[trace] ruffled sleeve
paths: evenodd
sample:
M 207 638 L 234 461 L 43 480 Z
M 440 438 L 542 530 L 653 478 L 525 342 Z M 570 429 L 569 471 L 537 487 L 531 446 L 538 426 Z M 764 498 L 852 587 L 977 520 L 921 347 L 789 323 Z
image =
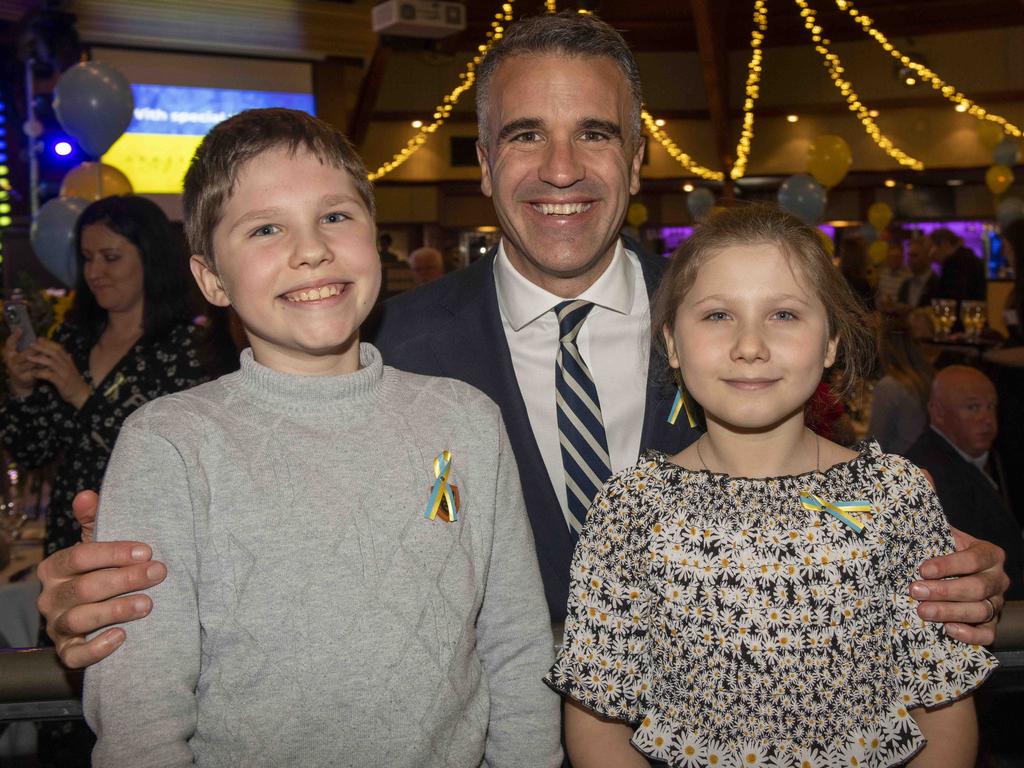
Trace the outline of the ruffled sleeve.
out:
M 893 587 L 890 629 L 895 666 L 901 690 L 901 703 L 907 710 L 921 706 L 928 708 L 941 706 L 964 696 L 980 685 L 997 666 L 996 658 L 981 646 L 963 644 L 946 634 L 941 623 L 923 621 L 916 613 L 917 602 L 909 596 L 907 586 L 916 579 L 920 564 L 927 559 L 954 551 L 954 542 L 939 500 L 924 474 L 910 462 L 900 459 L 894 461 L 891 494 L 895 496 L 891 514 L 886 517 L 888 545 L 885 550 L 888 581 Z
M 635 723 L 640 721 L 649 701 L 652 684 L 648 650 L 649 615 L 652 596 L 646 574 L 651 508 L 640 503 L 645 480 L 642 465 L 613 477 L 594 501 L 572 560 L 570 594 L 563 646 L 545 680 L 554 689 L 572 698 L 585 707 L 608 717 Z

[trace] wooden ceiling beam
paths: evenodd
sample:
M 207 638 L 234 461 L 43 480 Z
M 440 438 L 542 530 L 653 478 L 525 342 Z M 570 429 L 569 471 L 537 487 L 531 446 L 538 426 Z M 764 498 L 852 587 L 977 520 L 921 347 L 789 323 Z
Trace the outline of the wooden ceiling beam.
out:
M 726 172 L 725 197 L 732 197 L 732 185 L 727 174 L 734 161 L 729 116 L 728 52 L 726 47 L 724 31 L 724 16 L 726 4 L 709 0 L 692 0 L 691 7 L 694 18 L 702 77 L 705 86 L 718 164 Z
M 365 139 L 371 120 L 384 77 L 388 55 L 388 50 L 378 42 L 371 57 L 359 89 L 355 106 L 349 121 L 347 133 L 349 139 L 357 146 L 361 145 Z

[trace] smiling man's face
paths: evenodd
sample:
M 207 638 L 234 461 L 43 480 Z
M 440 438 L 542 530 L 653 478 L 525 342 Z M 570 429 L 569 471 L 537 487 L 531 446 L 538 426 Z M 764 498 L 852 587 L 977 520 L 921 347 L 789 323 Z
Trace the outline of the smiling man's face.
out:
M 545 54 L 514 56 L 503 62 L 493 76 L 488 121 L 489 142 L 478 144 L 483 193 L 492 198 L 502 229 L 505 251 L 512 265 L 530 281 L 560 296 L 575 297 L 598 278 L 611 261 L 630 195 L 638 191 L 643 145 L 631 133 L 632 97 L 625 77 L 612 59 Z

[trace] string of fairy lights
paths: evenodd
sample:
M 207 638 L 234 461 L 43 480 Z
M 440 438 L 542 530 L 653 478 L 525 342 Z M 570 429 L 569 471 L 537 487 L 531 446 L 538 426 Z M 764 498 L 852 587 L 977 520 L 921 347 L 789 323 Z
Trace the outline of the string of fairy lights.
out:
M 831 43 L 817 21 L 817 13 L 806 0 L 794 0 L 804 24 L 833 84 L 844 98 L 849 108 L 873 142 L 900 165 L 916 170 L 924 170 L 924 164 L 898 147 L 881 130 L 876 122 L 878 111 L 865 105 L 848 79 L 840 57 L 830 48 Z M 476 69 L 493 44 L 502 38 L 506 24 L 511 23 L 513 0 L 508 0 L 495 15 L 485 40 L 459 76 L 460 83 L 435 107 L 432 122 L 413 121 L 417 132 L 398 153 L 368 175 L 371 181 L 377 180 L 399 167 L 418 151 L 448 118 L 459 99 L 475 82 Z M 956 110 L 999 125 L 1005 133 L 1017 137 L 1022 135 L 1021 129 L 1003 117 L 986 110 L 940 77 L 929 68 L 902 53 L 874 26 L 871 18 L 857 10 L 851 0 L 835 0 L 837 7 L 849 15 L 896 60 L 913 71 L 955 106 Z M 763 45 L 767 30 L 767 0 L 754 0 L 753 16 L 742 125 L 733 163 L 727 175 L 737 181 L 745 176 L 754 137 L 755 108 L 760 92 L 760 84 L 763 68 Z M 663 128 L 665 120 L 654 117 L 645 107 L 641 112 L 642 121 L 649 135 L 687 172 L 708 181 L 724 181 L 725 173 L 702 166 L 676 144 Z M 557 13 L 557 0 L 543 0 L 546 13 Z M 578 13 L 590 13 L 580 8 Z
M 476 68 L 494 43 L 502 38 L 505 26 L 512 20 L 513 0 L 509 0 L 502 5 L 500 11 L 496 13 L 486 37 L 488 41 L 478 46 L 478 51 L 466 65 L 464 71 L 459 74 L 460 83 L 449 93 L 443 97 L 442 102 L 435 107 L 432 123 L 420 122 L 417 133 L 409 139 L 405 146 L 390 159 L 368 175 L 371 181 L 375 181 L 402 165 L 425 144 L 429 137 L 441 127 L 450 115 L 462 94 L 474 85 Z
M 924 170 L 923 163 L 897 147 L 880 129 L 874 119 L 877 112 L 868 108 L 861 100 L 850 82 L 843 77 L 844 71 L 840 57 L 829 48 L 830 41 L 822 35 L 822 28 L 817 24 L 816 13 L 806 0 L 794 0 L 800 11 L 803 22 L 810 35 L 816 51 L 821 55 L 832 82 L 846 100 L 849 108 L 861 123 L 868 136 L 884 151 L 901 165 L 916 170 Z
M 767 30 L 767 0 L 755 0 L 753 15 L 754 28 L 751 34 L 751 56 L 748 63 L 748 71 L 745 92 L 744 111 L 740 137 L 736 149 L 734 162 L 729 176 L 734 180 L 742 178 L 745 173 L 754 134 L 754 108 L 759 95 L 763 53 L 762 46 Z
M 975 103 L 956 88 L 946 82 L 928 67 L 911 59 L 894 46 L 873 24 L 873 20 L 868 16 L 859 12 L 849 0 L 835 0 L 837 7 L 844 11 L 881 45 L 881 47 L 904 66 L 909 68 L 945 98 L 956 105 L 956 110 L 961 113 L 965 112 L 976 118 L 990 121 L 997 124 L 1007 133 L 1015 137 L 1020 137 L 1022 133 L 1021 129 L 1001 116 L 989 112 Z

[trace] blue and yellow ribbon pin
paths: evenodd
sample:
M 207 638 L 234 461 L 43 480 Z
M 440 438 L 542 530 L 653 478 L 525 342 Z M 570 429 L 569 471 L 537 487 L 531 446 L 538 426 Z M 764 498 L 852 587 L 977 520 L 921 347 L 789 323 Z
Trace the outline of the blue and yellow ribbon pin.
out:
M 677 388 L 675 399 L 669 413 L 667 421 L 670 425 L 675 425 L 681 411 L 685 410 L 690 428 L 695 428 L 697 425 L 686 399 L 681 389 Z
M 868 501 L 864 500 L 841 501 L 831 502 L 825 500 L 807 490 L 802 490 L 800 494 L 800 500 L 804 509 L 811 511 L 828 513 L 853 530 L 856 534 L 861 535 L 866 525 L 851 513 L 871 513 L 872 507 Z
M 125 376 L 120 372 L 118 372 L 110 386 L 105 389 L 103 393 L 104 397 L 111 401 L 116 400 L 118 396 L 120 387 L 125 383 Z
M 444 450 L 433 460 L 433 469 L 435 477 L 435 481 L 431 489 L 430 496 L 425 513 L 426 519 L 433 520 L 438 517 L 447 522 L 454 522 L 458 519 L 459 501 L 458 487 L 449 482 L 452 460 L 451 454 L 448 450 Z

